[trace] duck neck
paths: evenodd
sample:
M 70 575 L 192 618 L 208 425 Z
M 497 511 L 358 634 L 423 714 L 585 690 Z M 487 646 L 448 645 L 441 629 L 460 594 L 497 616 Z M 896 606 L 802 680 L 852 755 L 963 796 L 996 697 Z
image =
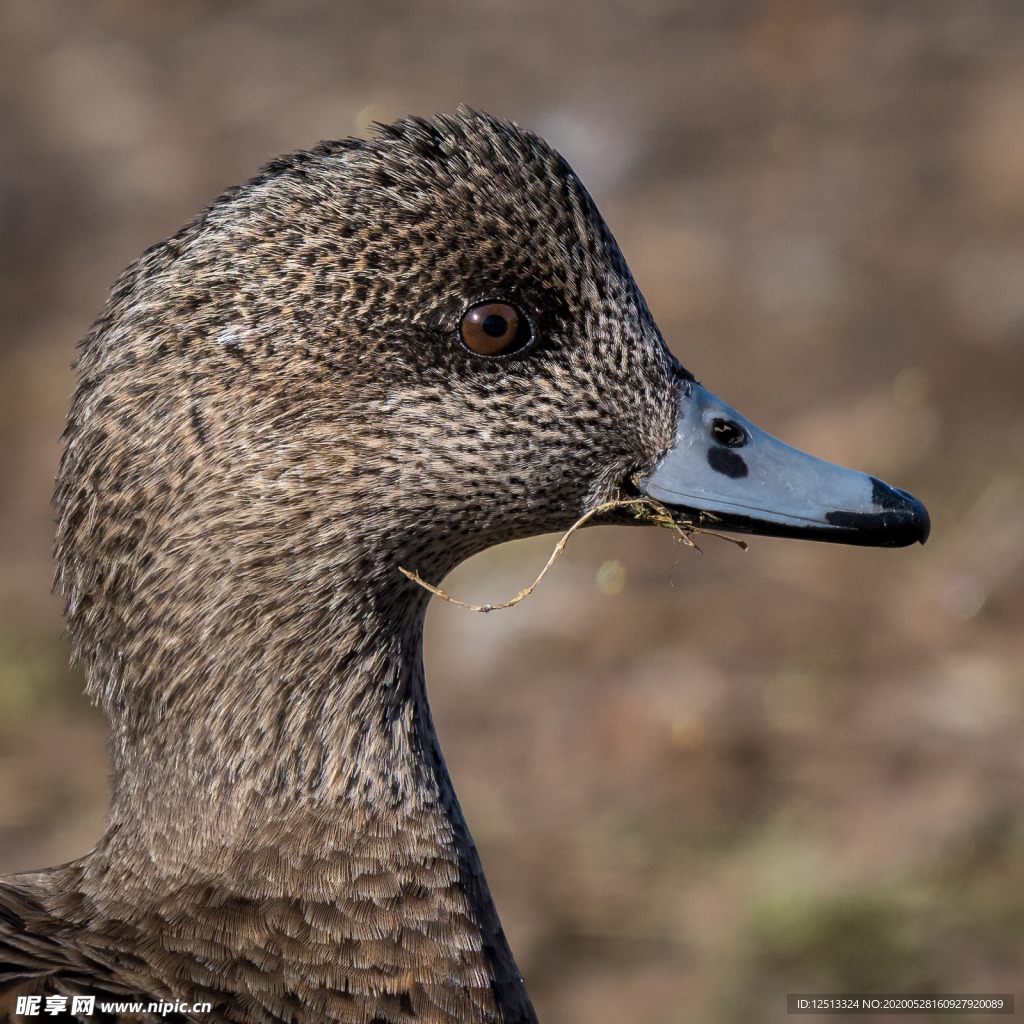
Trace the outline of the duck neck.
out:
M 107 840 L 118 844 L 121 858 L 136 850 L 151 865 L 177 874 L 185 863 L 222 872 L 224 851 L 265 845 L 266 834 L 315 826 L 352 839 L 360 830 L 379 836 L 381 829 L 427 828 L 436 843 L 458 848 L 471 843 L 437 741 L 425 690 L 422 655 L 422 629 L 426 594 L 406 593 L 404 601 L 373 602 L 363 594 L 357 607 L 333 596 L 334 608 L 318 610 L 307 600 L 301 628 L 288 621 L 232 637 L 204 638 L 193 629 L 182 633 L 195 641 L 195 648 L 163 663 L 180 665 L 188 673 L 125 682 L 132 697 L 113 726 L 114 786 Z M 397 619 L 385 609 L 403 608 Z M 301 645 L 288 640 L 299 634 Z
M 387 998 L 425 1007 L 451 1004 L 451 1014 L 414 1019 L 535 1022 L 438 746 L 424 687 L 421 638 L 426 595 L 407 592 L 405 600 L 384 605 L 408 610 L 401 620 L 389 621 L 363 600 L 360 612 L 318 620 L 342 623 L 339 632 L 308 639 L 305 659 L 298 652 L 277 677 L 256 669 L 252 659 L 270 655 L 247 649 L 238 637 L 234 671 L 190 681 L 187 713 L 155 715 L 115 723 L 114 745 L 119 771 L 106 838 L 78 867 L 85 916 L 158 922 L 167 949 L 195 934 L 219 935 L 209 956 L 227 964 L 272 962 L 286 936 L 297 936 L 290 969 L 326 1008 L 337 995 L 347 1009 L 320 1019 L 362 1019 L 383 1019 Z M 232 906 L 232 927 L 224 927 L 226 905 Z

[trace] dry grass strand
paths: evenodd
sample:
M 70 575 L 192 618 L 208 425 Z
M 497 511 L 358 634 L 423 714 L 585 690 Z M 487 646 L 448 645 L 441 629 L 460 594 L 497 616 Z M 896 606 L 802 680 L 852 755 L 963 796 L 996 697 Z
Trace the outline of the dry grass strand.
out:
M 695 534 L 703 534 L 731 542 L 745 551 L 749 547 L 745 541 L 706 529 L 691 521 L 674 516 L 669 508 L 655 499 L 648 497 L 619 499 L 608 502 L 586 512 L 561 536 L 548 560 L 532 583 L 517 593 L 513 598 L 498 604 L 475 604 L 458 599 L 423 579 L 418 572 L 399 566 L 399 570 L 408 578 L 441 599 L 454 605 L 474 612 L 483 613 L 510 608 L 518 604 L 532 593 L 550 569 L 564 549 L 570 537 L 589 520 L 600 513 L 624 509 L 630 510 L 642 521 L 674 531 L 680 540 L 688 546 L 700 550 L 693 538 Z

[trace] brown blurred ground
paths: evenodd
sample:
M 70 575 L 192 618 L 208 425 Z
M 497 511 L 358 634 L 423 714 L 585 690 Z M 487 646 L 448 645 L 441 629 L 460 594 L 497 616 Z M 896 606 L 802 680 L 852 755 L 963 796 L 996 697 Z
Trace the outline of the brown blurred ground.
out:
M 435 606 L 429 625 L 428 675 L 441 737 L 512 942 L 543 1021 L 596 1024 L 784 1021 L 786 991 L 1024 991 L 1024 513 L 1024 6 L 1015 0 L 841 3 L 818 0 L 436 2 L 6 0 L 0 12 L 0 691 L 0 871 L 36 868 L 83 853 L 100 833 L 106 785 L 102 722 L 79 695 L 81 679 L 65 670 L 58 602 L 50 596 L 51 490 L 74 350 L 118 271 L 143 248 L 174 231 L 206 201 L 280 151 L 363 131 L 370 121 L 470 104 L 519 121 L 560 147 L 596 196 L 676 354 L 708 385 L 785 440 L 885 477 L 923 497 L 934 517 L 928 548 L 883 553 L 759 539 L 748 553 L 710 539 L 693 553 L 661 531 L 594 530 L 573 541 L 558 567 L 524 606 L 486 617 Z M 501 600 L 530 580 L 551 547 L 544 539 L 490 552 L 458 571 L 449 587 L 468 599 Z

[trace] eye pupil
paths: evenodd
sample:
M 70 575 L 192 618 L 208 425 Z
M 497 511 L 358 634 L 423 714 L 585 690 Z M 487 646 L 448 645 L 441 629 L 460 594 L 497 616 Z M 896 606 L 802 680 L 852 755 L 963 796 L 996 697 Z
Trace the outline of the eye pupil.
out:
M 531 339 L 530 332 L 530 322 L 512 305 L 498 301 L 489 301 L 479 303 L 469 308 L 463 315 L 459 325 L 460 338 L 465 347 L 477 355 L 486 356 L 503 356 L 512 354 L 527 345 Z
M 488 335 L 494 338 L 500 338 L 508 332 L 509 328 L 509 323 L 506 318 L 498 314 L 490 314 L 483 319 L 481 326 L 483 331 Z

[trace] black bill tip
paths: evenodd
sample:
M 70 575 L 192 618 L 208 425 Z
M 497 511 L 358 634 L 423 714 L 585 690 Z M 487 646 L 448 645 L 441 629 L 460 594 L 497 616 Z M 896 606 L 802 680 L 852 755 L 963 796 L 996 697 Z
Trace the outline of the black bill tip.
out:
M 827 523 L 841 530 L 850 532 L 844 542 L 869 546 L 902 547 L 917 543 L 924 544 L 930 533 L 930 517 L 924 505 L 910 493 L 887 484 L 871 476 L 873 510 L 864 512 L 836 511 L 828 512 L 825 517 Z

